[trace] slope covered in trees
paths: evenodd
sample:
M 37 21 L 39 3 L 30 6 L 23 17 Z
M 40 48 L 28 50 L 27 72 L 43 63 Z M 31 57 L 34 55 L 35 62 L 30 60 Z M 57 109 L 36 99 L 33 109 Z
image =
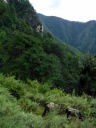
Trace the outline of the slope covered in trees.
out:
M 32 13 L 31 16 L 28 16 L 30 20 L 30 17 L 34 20 L 36 20 L 36 23 L 40 22 L 33 8 L 30 4 L 29 1 L 22 1 L 16 2 L 6 3 L 2 0 L 0 3 L 0 14 L 1 12 L 0 19 L 0 72 L 4 73 L 5 74 L 15 75 L 17 77 L 16 78 L 24 80 L 31 79 L 36 79 L 41 82 L 44 83 L 42 82 L 50 81 L 53 85 L 53 86 L 62 88 L 66 90 L 72 91 L 77 84 L 79 79 L 79 67 L 78 63 L 79 59 L 79 52 L 76 52 L 66 45 L 58 43 L 49 33 L 40 33 L 36 32 L 34 27 L 32 27 L 32 23 L 31 21 L 31 25 L 29 21 L 25 12 L 28 14 L 30 14 L 32 8 L 33 14 Z M 24 12 L 24 7 L 26 11 Z M 70 90 L 69 88 L 70 85 Z
M 79 22 L 70 21 L 62 19 L 57 17 L 51 16 L 45 16 L 41 14 L 38 14 L 39 17 L 43 23 L 46 29 L 48 30 L 55 36 L 61 40 L 74 47 L 77 48 L 82 51 L 88 53 L 96 54 L 96 29 L 95 31 L 96 25 L 96 21 L 90 21 L 85 23 Z
M 50 82 L 52 84 L 52 88 L 56 87 L 60 88 L 69 93 L 74 91 L 74 90 L 80 94 L 85 93 L 95 96 L 96 94 L 95 80 L 96 78 L 95 70 L 96 68 L 96 57 L 94 56 L 88 56 L 86 59 L 86 56 L 82 58 L 81 53 L 76 50 L 62 43 L 58 43 L 60 42 L 54 38 L 50 33 L 46 32 L 36 32 L 36 26 L 39 22 L 42 25 L 39 20 L 34 9 L 30 4 L 29 1 L 16 1 L 6 2 L 2 1 L 0 1 L 0 51 L 0 72 L 5 74 L 8 75 L 15 75 L 17 79 L 20 79 L 26 81 L 29 79 L 33 80 L 37 80 L 42 83 L 46 82 Z M 33 23 L 29 21 L 30 17 L 35 21 L 36 20 L 35 28 L 33 25 L 32 27 Z M 30 14 L 27 19 L 26 17 L 26 12 Z M 26 11 L 24 13 L 24 7 Z M 17 8 L 19 8 L 18 12 Z M 31 15 L 31 11 L 33 12 Z M 23 19 L 22 17 L 23 14 Z

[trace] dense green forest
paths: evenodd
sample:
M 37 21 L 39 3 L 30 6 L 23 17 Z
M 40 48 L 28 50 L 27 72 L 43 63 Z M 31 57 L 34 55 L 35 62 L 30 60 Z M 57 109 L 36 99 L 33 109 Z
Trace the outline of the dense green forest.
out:
M 96 54 L 96 29 L 95 31 L 96 25 L 96 21 L 90 21 L 83 23 L 84 22 L 69 21 L 58 17 L 52 16 L 45 16 L 41 14 L 38 14 L 38 15 L 40 19 L 44 25 L 46 29 L 47 30 L 49 31 L 55 36 L 61 40 L 74 47 L 79 49 L 79 50 L 84 52 L 87 53 Z
M 37 24 L 42 25 L 39 20 L 37 15 L 34 9 L 30 4 L 28 0 L 27 1 L 19 0 L 21 1 L 14 0 L 16 1 L 10 0 L 8 2 L 4 2 L 3 0 L 0 3 L 0 36 L 0 72 L 6 75 L 13 75 L 17 78 L 15 79 L 20 79 L 26 81 L 29 79 L 33 80 L 37 80 L 41 83 L 47 82 L 51 83 L 53 88 L 55 87 L 63 90 L 66 92 L 71 93 L 75 91 L 81 94 L 82 92 L 86 93 L 90 95 L 95 95 L 96 89 L 95 85 L 95 81 L 96 61 L 96 57 L 94 56 L 81 54 L 80 52 L 62 43 L 57 40 L 49 33 L 44 31 L 45 32 L 37 32 L 35 28 L 39 25 Z
M 40 22 L 38 17 L 34 9 L 28 0 L 7 0 L 9 1 L 0 0 L 0 128 L 37 128 L 41 127 L 44 128 L 95 128 L 96 125 L 95 120 L 96 115 L 95 111 L 96 107 L 95 101 L 96 102 L 95 98 L 91 98 L 96 96 L 96 56 L 88 55 L 84 55 L 76 49 L 69 46 L 64 43 L 59 41 L 52 36 L 49 32 L 40 30 L 38 33 L 37 29 L 38 25 L 42 28 L 42 23 Z M 82 121 L 76 118 L 73 118 L 68 120 L 66 116 L 65 110 L 68 106 L 77 108 L 81 111 L 84 116 L 84 120 Z M 51 102 L 58 104 L 62 104 L 63 108 L 58 108 L 51 112 L 45 117 L 41 117 L 44 107 L 41 103 L 42 101 Z M 74 125 L 74 120 L 76 122 Z
M 27 0 L 27 2 L 18 2 L 16 3 L 17 7 L 14 7 L 15 3 L 6 4 L 6 3 L 1 2 L 1 6 L 0 8 L 1 12 L 0 25 L 0 71 L 5 74 L 15 75 L 17 77 L 16 78 L 24 80 L 31 79 L 36 79 L 42 83 L 46 82 L 47 81 L 51 82 L 54 86 L 58 87 L 63 88 L 67 89 L 70 85 L 69 91 L 72 91 L 72 87 L 73 88 L 77 85 L 79 78 L 79 71 L 80 71 L 78 63 L 80 57 L 80 53 L 76 51 L 76 52 L 66 45 L 65 45 L 58 43 L 55 38 L 51 36 L 51 34 L 46 32 L 42 33 L 40 33 L 36 32 L 34 27 L 30 27 L 33 26 L 29 24 L 29 20 L 25 18 L 26 16 L 26 12 L 28 13 L 29 12 L 30 14 L 30 4 Z M 37 20 L 35 10 L 34 13 L 28 16 L 30 17 L 38 23 L 39 21 Z M 18 7 L 24 18 L 22 21 L 22 17 L 18 16 L 19 11 L 16 11 L 15 8 L 17 8 Z M 26 6 L 25 10 L 26 9 L 25 13 L 20 10 L 20 8 L 25 4 Z M 33 14 L 35 14 L 34 18 Z

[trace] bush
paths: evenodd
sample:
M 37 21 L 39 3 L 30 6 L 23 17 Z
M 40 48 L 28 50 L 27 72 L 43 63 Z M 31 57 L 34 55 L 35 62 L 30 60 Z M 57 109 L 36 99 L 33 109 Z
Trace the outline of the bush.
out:
M 21 99 L 20 98 L 19 103 L 23 111 L 24 110 L 26 112 L 33 112 L 31 111 L 36 112 L 38 105 L 39 104 L 35 102 L 30 100 L 31 99 L 28 99 L 25 97 Z
M 4 87 L 8 88 L 9 91 L 11 95 L 13 95 L 15 98 L 20 99 L 20 96 L 21 98 L 24 94 L 24 90 L 25 84 L 22 82 L 18 80 L 14 80 L 16 79 L 12 76 L 6 77 L 1 74 L 0 75 L 0 84 Z

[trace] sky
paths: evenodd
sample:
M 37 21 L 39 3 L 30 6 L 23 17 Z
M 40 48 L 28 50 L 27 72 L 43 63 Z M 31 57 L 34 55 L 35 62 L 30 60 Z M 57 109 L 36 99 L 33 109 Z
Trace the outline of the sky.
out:
M 36 11 L 36 12 L 49 16 L 54 16 L 61 17 L 61 18 L 73 21 L 78 21 L 85 22 L 91 20 L 96 20 L 96 0 L 29 0 L 31 4 L 32 4 Z

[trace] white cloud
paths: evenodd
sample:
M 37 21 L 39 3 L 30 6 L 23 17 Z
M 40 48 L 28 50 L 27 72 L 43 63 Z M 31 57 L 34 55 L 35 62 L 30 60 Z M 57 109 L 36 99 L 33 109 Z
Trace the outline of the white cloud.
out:
M 60 6 L 58 5 L 60 5 L 62 0 L 53 0 L 49 1 L 51 2 L 51 7 L 56 8 Z
M 30 0 L 30 1 L 36 10 L 37 12 L 47 15 L 52 15 L 64 18 L 64 19 L 81 21 L 96 20 L 96 13 L 95 15 L 96 9 L 96 0 Z

